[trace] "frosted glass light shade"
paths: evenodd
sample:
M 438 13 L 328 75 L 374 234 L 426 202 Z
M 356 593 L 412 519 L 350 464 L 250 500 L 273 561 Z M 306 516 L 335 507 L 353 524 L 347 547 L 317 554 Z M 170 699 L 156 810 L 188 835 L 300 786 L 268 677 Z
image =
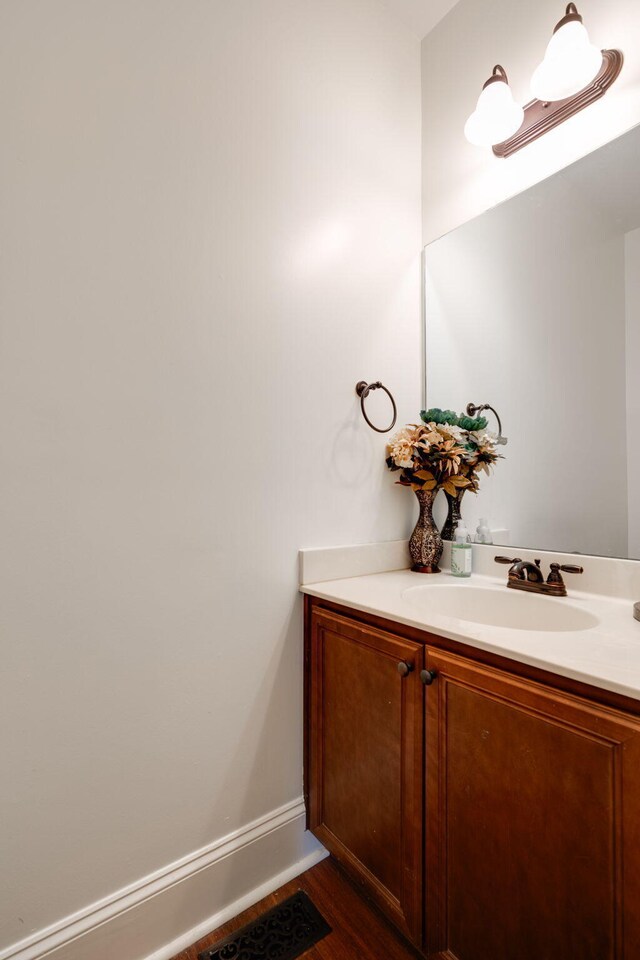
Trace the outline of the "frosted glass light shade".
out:
M 587 30 L 579 20 L 573 20 L 558 28 L 548 44 L 544 59 L 534 72 L 531 81 L 531 91 L 537 99 L 544 102 L 561 100 L 572 96 L 582 90 L 594 80 L 602 67 L 603 57 L 601 50 L 590 42 Z
M 475 111 L 468 119 L 465 126 L 465 135 L 468 141 L 477 146 L 491 146 L 509 139 L 522 125 L 524 114 L 523 108 L 514 101 L 510 87 L 504 80 L 497 80 L 486 85 L 479 97 Z

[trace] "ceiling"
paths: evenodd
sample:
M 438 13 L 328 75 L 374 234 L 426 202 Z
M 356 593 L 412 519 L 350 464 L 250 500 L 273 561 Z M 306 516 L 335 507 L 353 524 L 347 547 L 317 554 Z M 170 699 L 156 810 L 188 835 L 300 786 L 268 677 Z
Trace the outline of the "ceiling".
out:
M 433 29 L 436 25 L 456 4 L 459 0 L 382 0 L 383 4 L 408 26 L 413 30 L 417 37 L 421 39 Z

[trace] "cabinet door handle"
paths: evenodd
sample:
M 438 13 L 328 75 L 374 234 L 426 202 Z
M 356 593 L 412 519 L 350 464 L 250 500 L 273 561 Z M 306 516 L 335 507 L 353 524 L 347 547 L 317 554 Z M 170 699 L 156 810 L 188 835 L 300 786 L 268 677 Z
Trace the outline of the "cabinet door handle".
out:
M 420 678 L 423 683 L 427 686 L 431 685 L 437 677 L 436 671 L 428 670 L 425 669 L 420 672 Z
M 404 661 L 400 661 L 397 665 L 397 670 L 401 677 L 405 677 L 409 675 L 414 669 L 414 664 L 410 662 Z

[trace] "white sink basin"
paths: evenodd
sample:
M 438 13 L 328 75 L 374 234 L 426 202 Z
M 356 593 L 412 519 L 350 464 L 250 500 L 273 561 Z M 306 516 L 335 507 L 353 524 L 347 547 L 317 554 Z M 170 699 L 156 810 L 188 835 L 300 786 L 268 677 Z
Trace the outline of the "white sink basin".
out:
M 425 614 L 490 626 L 524 631 L 567 632 L 585 631 L 597 626 L 601 622 L 595 615 L 572 604 L 566 598 L 553 598 L 521 592 L 506 588 L 492 588 L 440 583 L 417 586 L 405 590 L 402 595 L 404 601 L 415 609 L 423 610 Z

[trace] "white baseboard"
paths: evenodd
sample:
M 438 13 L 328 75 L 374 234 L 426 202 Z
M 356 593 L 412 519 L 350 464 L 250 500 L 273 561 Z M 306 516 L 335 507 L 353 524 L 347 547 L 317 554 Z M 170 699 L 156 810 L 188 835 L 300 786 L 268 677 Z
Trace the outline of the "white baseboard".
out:
M 55 960 L 167 960 L 203 936 L 323 859 L 328 853 L 304 828 L 305 812 L 303 800 L 297 799 L 240 829 L 128 886 L 0 952 L 0 960 L 39 960 L 45 956 Z
M 295 878 L 318 863 L 329 855 L 323 847 L 308 853 L 303 859 L 248 893 L 205 921 L 146 958 L 146 960 L 169 960 L 193 944 L 213 930 L 218 928 L 291 880 Z

